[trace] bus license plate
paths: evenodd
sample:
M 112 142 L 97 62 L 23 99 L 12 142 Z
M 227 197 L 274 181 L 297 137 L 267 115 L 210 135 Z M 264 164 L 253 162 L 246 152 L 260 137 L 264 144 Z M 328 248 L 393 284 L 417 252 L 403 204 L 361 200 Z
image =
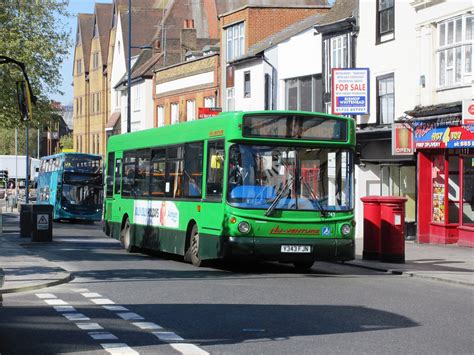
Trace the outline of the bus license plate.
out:
M 308 245 L 281 245 L 281 252 L 284 253 L 310 253 L 311 251 L 311 247 Z

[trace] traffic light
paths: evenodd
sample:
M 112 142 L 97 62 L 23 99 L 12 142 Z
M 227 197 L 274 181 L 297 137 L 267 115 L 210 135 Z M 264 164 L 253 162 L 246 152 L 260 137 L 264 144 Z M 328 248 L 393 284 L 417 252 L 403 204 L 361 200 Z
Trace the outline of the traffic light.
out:
M 8 170 L 0 170 L 0 180 L 2 180 L 7 181 L 8 179 Z
M 31 97 L 29 87 L 25 81 L 17 81 L 17 95 L 21 119 L 26 121 L 32 118 L 32 112 Z

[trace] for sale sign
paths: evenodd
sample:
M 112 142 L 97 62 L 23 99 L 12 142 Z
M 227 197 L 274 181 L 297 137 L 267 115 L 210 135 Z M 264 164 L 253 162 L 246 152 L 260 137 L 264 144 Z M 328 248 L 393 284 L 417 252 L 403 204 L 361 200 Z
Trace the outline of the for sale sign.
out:
M 369 114 L 369 68 L 346 68 L 342 69 L 334 68 L 332 70 L 332 114 L 357 115 L 362 115 Z

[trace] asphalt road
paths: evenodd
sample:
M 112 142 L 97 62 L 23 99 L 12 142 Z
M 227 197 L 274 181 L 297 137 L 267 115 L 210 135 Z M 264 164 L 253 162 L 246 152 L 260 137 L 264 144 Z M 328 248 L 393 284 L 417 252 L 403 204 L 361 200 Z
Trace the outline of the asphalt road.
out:
M 0 310 L 0 354 L 108 354 L 128 353 L 155 354 L 344 354 L 350 353 L 365 354 L 442 354 L 451 353 L 466 354 L 474 351 L 472 332 L 474 328 L 473 288 L 387 274 L 341 265 L 318 262 L 309 273 L 297 273 L 293 267 L 275 263 L 248 264 L 219 264 L 212 268 L 196 268 L 175 258 L 149 254 L 128 254 L 121 249 L 119 243 L 104 236 L 99 225 L 73 224 L 55 224 L 55 238 L 52 244 L 25 244 L 26 248 L 48 259 L 74 274 L 75 279 L 67 284 L 26 293 L 4 295 L 4 305 Z

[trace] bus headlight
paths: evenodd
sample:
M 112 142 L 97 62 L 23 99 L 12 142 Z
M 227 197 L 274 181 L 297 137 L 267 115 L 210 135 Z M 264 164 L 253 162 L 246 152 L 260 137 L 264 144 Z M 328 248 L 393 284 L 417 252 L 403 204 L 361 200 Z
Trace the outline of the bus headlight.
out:
M 240 233 L 245 234 L 249 233 L 250 231 L 250 226 L 248 222 L 243 221 L 238 224 L 238 229 Z
M 343 236 L 347 236 L 351 233 L 351 229 L 352 229 L 350 224 L 343 224 L 341 227 L 341 232 Z

